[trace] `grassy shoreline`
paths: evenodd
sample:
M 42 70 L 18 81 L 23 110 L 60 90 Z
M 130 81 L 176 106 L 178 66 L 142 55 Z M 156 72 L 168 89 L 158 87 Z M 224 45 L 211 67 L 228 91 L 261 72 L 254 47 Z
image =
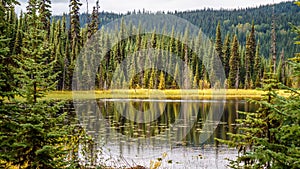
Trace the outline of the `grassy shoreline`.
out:
M 265 93 L 264 91 L 251 89 L 250 90 L 240 89 L 236 90 L 236 89 L 217 90 L 211 89 L 200 90 L 190 89 L 185 89 L 187 90 L 181 89 L 156 90 L 148 89 L 118 89 L 116 90 L 106 90 L 84 91 L 55 91 L 51 92 L 46 95 L 45 99 L 65 100 L 69 100 L 74 98 L 79 99 L 123 99 L 127 98 L 134 99 L 192 99 L 196 100 L 201 99 L 245 99 L 249 98 L 253 99 L 257 99 L 261 98 L 261 95 Z M 283 96 L 289 96 L 282 90 L 278 93 Z

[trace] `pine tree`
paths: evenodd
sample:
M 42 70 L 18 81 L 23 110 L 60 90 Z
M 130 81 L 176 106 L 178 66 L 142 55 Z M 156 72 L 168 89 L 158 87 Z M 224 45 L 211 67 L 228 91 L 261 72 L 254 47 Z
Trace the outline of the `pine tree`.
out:
M 222 75 L 221 69 L 219 66 L 221 63 L 224 67 L 225 64 L 223 56 L 223 47 L 222 43 L 220 26 L 220 22 L 219 22 L 216 29 L 216 36 L 215 47 L 215 51 L 212 51 L 212 54 L 210 58 L 210 67 L 211 65 L 210 72 L 210 81 L 213 87 L 215 84 L 219 84 L 217 85 L 224 83 L 224 80 L 222 79 L 218 79 L 223 76 Z M 219 64 L 219 59 L 222 62 L 220 63 Z
M 176 62 L 174 73 L 173 78 L 172 84 L 172 88 L 176 88 L 176 81 L 177 83 L 177 84 L 181 84 L 181 82 L 180 73 L 179 68 L 180 70 L 178 62 Z
M 254 67 L 255 57 L 256 51 L 256 47 L 255 32 L 254 21 L 252 21 L 251 31 L 249 37 L 249 71 L 251 79 L 254 80 L 253 78 L 254 70 L 255 72 Z
M 156 76 L 155 71 L 153 68 L 151 71 L 149 82 L 149 86 L 148 84 L 149 89 L 154 89 L 155 87 L 155 82 Z
M 254 86 L 256 87 L 260 87 L 261 77 L 262 77 L 261 74 L 262 73 L 261 69 L 262 69 L 260 53 L 260 46 L 258 42 L 258 45 L 256 47 L 256 51 L 254 65 L 255 74 L 254 72 L 255 81 L 255 85 Z
M 39 13 L 41 20 L 41 21 L 43 24 L 41 25 L 41 29 L 45 30 L 47 32 L 46 37 L 47 38 L 48 38 L 50 31 L 50 24 L 51 16 L 51 12 L 49 8 L 51 8 L 51 1 L 49 0 L 39 0 L 38 4 L 39 8 Z
M 245 47 L 243 46 L 239 46 L 239 55 L 240 53 L 239 57 L 240 55 L 239 70 L 238 68 L 239 72 L 239 77 L 238 82 L 239 80 L 238 87 L 240 88 L 244 88 L 245 82 L 246 70 L 245 61 L 246 63 L 245 59 L 246 61 L 245 52 Z
M 54 62 L 49 65 L 46 64 L 48 61 L 51 50 L 52 45 L 44 41 L 45 31 L 40 28 L 43 23 L 41 23 L 39 15 L 37 13 L 37 8 L 38 8 L 36 0 L 30 0 L 28 8 L 28 23 L 29 28 L 25 34 L 23 40 L 21 56 L 22 60 L 16 60 L 19 66 L 21 71 L 19 76 L 22 77 L 21 83 L 29 84 L 31 85 L 23 85 L 24 88 L 20 91 L 22 96 L 26 96 L 29 103 L 37 102 L 37 99 L 42 96 L 46 92 L 53 89 L 52 85 L 49 86 L 49 82 L 42 78 L 47 76 L 49 80 L 53 80 L 55 74 L 52 73 L 50 67 L 53 66 Z
M 99 20 L 98 16 L 99 18 L 99 1 L 97 0 L 96 2 L 96 6 L 93 7 L 93 9 L 91 19 L 91 23 L 89 23 L 88 28 L 88 34 L 87 36 L 89 40 L 93 34 L 94 35 L 98 30 Z
M 271 69 L 272 69 L 271 71 L 275 76 L 276 70 L 277 55 L 276 46 L 276 31 L 275 16 L 275 10 L 273 5 L 272 21 L 272 25 L 271 38 L 272 38 L 271 41 L 271 51 L 272 65 Z
M 226 78 L 228 78 L 229 74 L 230 66 L 229 67 L 230 53 L 231 52 L 230 45 L 230 36 L 228 33 L 227 36 L 226 36 L 223 48 L 223 57 L 222 62 L 225 64 L 223 64 L 225 71 Z
M 282 49 L 280 56 L 280 58 L 277 69 L 277 79 L 282 83 L 285 85 L 286 85 L 286 66 L 285 61 L 286 63 L 284 56 L 284 49 Z
M 7 135 L 5 140 L 0 147 L 4 149 L 7 158 L 6 161 L 22 167 L 27 165 L 27 168 L 57 168 L 66 167 L 67 163 L 64 155 L 66 151 L 63 146 L 65 134 L 66 134 L 62 127 L 57 126 L 63 123 L 65 115 L 57 115 L 57 112 L 60 108 L 60 104 L 37 100 L 44 96 L 47 91 L 53 90 L 56 84 L 54 81 L 56 73 L 53 74 L 52 69 L 55 62 L 49 62 L 46 56 L 50 54 L 51 44 L 49 48 L 48 42 L 43 41 L 46 33 L 46 31 L 40 28 L 42 24 L 40 15 L 38 15 L 38 1 L 34 0 L 30 0 L 27 8 L 28 10 L 28 28 L 24 36 L 22 50 L 20 57 L 22 59 L 14 61 L 19 65 L 16 70 L 15 79 L 19 81 L 20 86 L 17 94 L 24 98 L 24 102 L 13 103 L 19 107 L 7 111 L 12 116 L 6 118 L 11 118 L 6 133 L 14 133 L 14 135 Z M 1 137 L 2 142 L 3 137 Z
M 13 78 L 13 73 L 10 67 L 13 63 L 12 62 L 12 58 L 10 55 L 12 52 L 12 47 L 11 43 L 13 42 L 13 35 L 10 33 L 12 26 L 8 19 L 9 19 L 8 15 L 13 11 L 9 10 L 12 8 L 14 9 L 14 5 L 19 4 L 17 1 L 13 0 L 4 0 L 0 2 L 0 90 L 0 102 L 2 102 L 2 97 L 6 97 L 10 98 L 14 95 L 13 94 L 15 83 L 16 82 L 12 80 Z
M 6 22 L 7 27 L 5 32 L 6 36 L 10 38 L 8 42 L 8 46 L 10 50 L 9 54 L 13 53 L 14 41 L 16 38 L 18 24 L 18 20 L 17 16 L 15 12 L 15 8 L 12 4 L 10 7 L 9 5 L 6 13 L 6 19 L 5 19 L 7 23 Z
M 224 62 L 225 60 L 223 58 L 223 46 L 222 42 L 221 33 L 220 23 L 219 21 L 216 29 L 216 33 L 215 48 L 216 54 L 218 58 L 222 61 L 222 65 L 225 66 L 225 62 Z
M 21 11 L 20 16 L 18 20 L 17 28 L 16 32 L 17 31 L 15 40 L 13 49 L 12 53 L 13 55 L 17 55 L 20 54 L 21 50 L 22 38 L 23 38 L 22 34 L 23 36 L 23 31 L 25 30 L 22 30 L 23 26 L 23 11 L 22 13 Z
M 246 117 L 243 119 L 238 119 L 237 122 L 241 125 L 236 134 L 229 133 L 231 140 L 228 141 L 216 139 L 224 143 L 225 143 L 238 149 L 239 155 L 237 159 L 230 161 L 230 167 L 233 168 L 299 168 L 300 145 L 299 141 L 300 133 L 300 119 L 299 115 L 300 111 L 299 107 L 300 95 L 297 89 L 288 87 L 282 84 L 277 82 L 276 78 L 274 78 L 273 68 L 273 58 L 270 59 L 270 72 L 265 74 L 263 81 L 263 89 L 267 93 L 262 95 L 261 101 L 250 101 L 259 105 L 259 109 L 255 113 L 245 112 L 241 112 Z M 294 76 L 299 77 L 300 73 L 300 68 L 299 57 L 293 58 L 299 62 L 292 61 L 290 64 L 294 67 Z M 284 89 L 291 94 L 287 97 L 283 97 L 278 94 L 278 89 Z
M 298 139 L 300 136 L 299 114 L 299 108 L 300 94 L 295 90 L 279 83 L 273 77 L 272 73 L 270 73 L 264 77 L 269 77 L 263 80 L 263 89 L 267 93 L 262 95 L 261 101 L 252 100 L 250 101 L 260 106 L 256 112 L 239 112 L 246 117 L 243 119 L 238 119 L 237 122 L 241 125 L 239 128 L 237 133 L 229 133 L 231 140 L 227 141 L 223 140 L 218 140 L 229 145 L 237 148 L 239 153 L 237 159 L 231 161 L 229 166 L 232 168 L 299 168 L 299 157 L 300 153 L 299 151 L 300 145 Z M 288 97 L 283 97 L 278 94 L 278 88 L 287 90 L 291 95 Z M 295 75 L 299 77 L 299 69 L 296 68 Z M 291 63 L 296 67 L 300 67 L 299 63 Z
M 79 10 L 81 5 L 83 5 L 78 1 L 80 0 L 70 0 L 70 4 L 69 6 L 71 10 L 70 13 L 71 22 L 70 23 L 70 32 L 69 36 L 70 44 L 70 49 L 66 49 L 66 50 L 70 50 L 70 59 L 68 59 L 69 64 L 68 67 L 68 72 L 67 77 L 69 82 L 68 83 L 68 88 L 71 89 L 72 85 L 72 80 L 75 63 L 74 62 L 78 55 L 80 51 L 80 49 L 82 45 L 82 38 L 80 35 L 80 29 Z
M 197 89 L 198 87 L 198 82 L 196 74 L 193 79 L 192 89 L 193 87 L 193 89 Z
M 10 57 L 11 50 L 10 47 L 10 39 L 11 34 L 7 34 L 9 27 L 9 23 L 7 20 L 7 16 L 9 13 L 8 9 L 19 3 L 17 1 L 9 0 L 4 0 L 0 2 L 0 120 L 0 168 L 7 168 L 8 166 L 7 164 L 14 160 L 14 156 L 10 155 L 11 146 L 14 142 L 14 135 L 16 134 L 14 131 L 17 126 L 15 122 L 15 117 L 18 111 L 20 110 L 16 104 L 10 104 L 11 101 L 15 96 L 16 85 L 14 85 L 12 66 L 10 63 L 11 58 Z
M 151 46 L 154 50 L 157 46 L 157 40 L 156 29 L 154 29 L 152 34 L 151 37 Z
M 190 86 L 189 82 L 190 84 L 191 79 L 189 79 L 188 68 L 187 68 L 189 64 L 189 54 L 190 54 L 188 41 L 189 37 L 189 28 L 187 27 L 186 26 L 185 31 L 183 39 L 182 48 L 183 52 L 182 52 L 184 63 L 183 72 L 182 70 L 183 74 L 183 87 L 184 89 L 188 89 Z
M 237 38 L 236 34 L 233 39 L 231 50 L 231 54 L 229 64 L 230 68 L 228 80 L 228 84 L 229 88 L 237 88 L 238 80 L 239 82 L 239 69 L 240 61 L 238 49 L 239 47 L 237 39 Z
M 80 28 L 79 13 L 80 6 L 83 5 L 78 1 L 80 0 L 70 0 L 70 5 L 69 5 L 71 10 L 70 13 L 71 22 L 70 25 L 70 41 L 72 45 L 71 46 L 71 59 L 74 60 L 75 60 L 77 55 L 79 51 L 79 48 L 81 45 Z
M 250 72 L 251 74 L 251 66 L 252 68 L 251 62 L 252 58 L 251 60 L 252 54 L 251 43 L 250 36 L 251 35 L 247 36 L 246 41 L 246 45 L 245 60 L 245 66 L 246 72 L 244 85 L 245 89 L 249 89 L 250 85 L 250 81 L 251 77 Z
M 69 5 L 71 10 L 70 12 L 71 24 L 70 22 L 71 27 L 70 28 L 71 41 L 72 47 L 71 45 L 72 56 L 73 61 L 76 57 L 76 52 L 78 52 L 77 49 L 80 45 L 81 38 L 80 35 L 80 29 L 79 14 L 79 10 L 81 5 L 83 5 L 78 1 L 80 0 L 70 0 L 70 5 Z
M 163 90 L 165 89 L 165 78 L 164 73 L 162 70 L 159 77 L 159 82 L 158 89 Z

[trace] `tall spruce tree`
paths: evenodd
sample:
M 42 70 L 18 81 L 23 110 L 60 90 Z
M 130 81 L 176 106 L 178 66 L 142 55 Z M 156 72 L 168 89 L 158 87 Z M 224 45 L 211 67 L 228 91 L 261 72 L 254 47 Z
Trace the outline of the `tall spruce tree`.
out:
M 47 39 L 50 33 L 50 24 L 51 16 L 51 12 L 49 8 L 51 8 L 51 0 L 39 0 L 39 5 L 38 3 L 39 9 L 39 16 L 40 14 L 41 21 L 43 24 L 41 25 L 41 29 L 45 30 L 47 32 L 46 37 Z
M 14 84 L 13 77 L 13 73 L 11 69 L 12 63 L 12 58 L 10 54 L 11 54 L 12 50 L 10 45 L 12 40 L 12 36 L 9 32 L 12 26 L 11 25 L 8 20 L 8 16 L 11 11 L 9 10 L 14 7 L 14 5 L 18 4 L 18 2 L 14 0 L 4 0 L 0 2 L 0 80 L 0 98 L 1 96 L 0 101 L 1 103 L 5 96 L 6 97 L 10 98 L 13 96 Z
M 8 164 L 15 158 L 8 152 L 12 151 L 10 146 L 14 143 L 14 137 L 16 133 L 14 131 L 17 125 L 15 119 L 15 115 L 19 110 L 18 106 L 14 104 L 10 104 L 11 100 L 15 97 L 15 87 L 13 77 L 12 67 L 11 60 L 12 59 L 10 55 L 11 50 L 9 46 L 10 38 L 10 34 L 7 33 L 9 27 L 9 23 L 7 20 L 7 16 L 9 13 L 8 9 L 19 3 L 17 1 L 9 0 L 4 0 L 0 2 L 0 168 L 8 168 Z
M 271 59 L 270 72 L 265 75 L 263 81 L 263 90 L 267 92 L 261 96 L 263 97 L 258 101 L 253 100 L 251 101 L 259 105 L 259 109 L 255 113 L 247 112 L 239 112 L 245 115 L 245 119 L 238 119 L 237 121 L 240 125 L 240 126 L 236 134 L 229 133 L 231 140 L 227 141 L 223 140 L 218 140 L 229 145 L 237 148 L 239 154 L 237 159 L 231 161 L 229 166 L 232 168 L 299 168 L 300 146 L 299 140 L 300 134 L 300 115 L 299 117 L 300 110 L 299 105 L 300 97 L 299 88 L 290 88 L 278 82 L 273 73 L 273 64 Z M 299 56 L 295 56 L 290 63 L 294 69 L 293 77 L 300 77 L 300 67 Z M 291 94 L 287 97 L 283 97 L 278 94 L 278 89 L 283 89 Z M 296 28 L 298 34 L 300 34 L 299 28 Z
M 220 23 L 219 21 L 216 29 L 216 33 L 215 48 L 216 54 L 218 57 L 222 62 L 223 66 L 225 65 L 223 57 L 223 47 L 221 35 L 221 28 Z
M 260 52 L 260 47 L 259 42 L 256 47 L 256 51 L 254 63 L 254 68 L 255 72 L 254 73 L 255 81 L 254 86 L 256 87 L 260 87 L 260 85 L 262 74 L 262 70 L 261 72 L 262 66 Z
M 272 22 L 271 39 L 271 57 L 270 57 L 272 62 L 271 63 L 271 69 L 272 69 L 271 71 L 275 76 L 276 70 L 277 57 L 276 42 L 276 31 L 275 14 L 275 7 L 273 6 L 272 18 Z
M 231 35 L 227 34 L 224 42 L 223 51 L 223 56 L 222 63 L 224 63 L 223 66 L 224 66 L 226 78 L 228 78 L 229 74 L 230 67 L 229 64 L 230 57 L 231 51 L 230 44 L 231 46 L 230 41 L 230 36 Z
M 237 37 L 236 34 L 233 39 L 231 50 L 231 54 L 229 62 L 230 72 L 229 70 L 228 84 L 229 88 L 237 88 L 239 81 L 239 70 L 240 63 L 239 48 Z
M 229 145 L 237 148 L 238 152 L 238 156 L 235 160 L 231 160 L 229 166 L 232 168 L 299 168 L 300 145 L 298 140 L 300 136 L 299 128 L 300 130 L 299 106 L 300 94 L 296 89 L 290 88 L 277 82 L 272 73 L 264 77 L 269 77 L 263 80 L 263 90 L 266 92 L 259 101 L 250 100 L 260 106 L 256 112 L 239 112 L 246 117 L 243 119 L 238 119 L 237 122 L 241 125 L 236 133 L 228 133 L 231 139 L 228 141 L 222 140 L 218 140 Z M 294 75 L 299 77 L 300 64 L 295 62 L 291 62 L 295 69 Z M 290 93 L 290 97 L 283 97 L 278 94 L 278 89 L 283 89 Z
M 71 22 L 70 23 L 70 34 L 71 52 L 71 61 L 75 60 L 79 52 L 79 51 L 81 44 L 80 29 L 79 12 L 80 7 L 82 4 L 78 1 L 80 0 L 70 0 L 70 5 L 69 5 L 71 10 L 70 13 Z
M 70 45 L 69 47 L 70 49 L 67 48 L 66 50 L 70 50 L 70 56 L 67 62 L 65 62 L 69 64 L 68 67 L 68 72 L 67 76 L 68 82 L 68 89 L 71 89 L 72 87 L 72 82 L 73 74 L 75 63 L 74 63 L 76 59 L 79 54 L 82 44 L 82 39 L 80 35 L 80 29 L 79 10 L 81 5 L 83 5 L 78 1 L 80 0 L 70 0 L 70 4 L 69 6 L 71 11 L 70 12 L 70 20 L 71 18 L 70 25 L 70 31 L 69 35 Z
M 53 90 L 56 84 L 54 80 L 57 73 L 51 72 L 55 61 L 49 62 L 47 55 L 50 55 L 51 45 L 49 46 L 49 42 L 44 40 L 46 31 L 42 29 L 42 25 L 41 16 L 38 12 L 38 0 L 30 0 L 27 8 L 28 12 L 27 19 L 28 28 L 24 35 L 20 57 L 14 61 L 17 63 L 15 78 L 19 84 L 17 94 L 25 100 L 12 103 L 16 108 L 7 110 L 8 112 L 6 117 L 9 121 L 6 128 L 6 135 L 3 140 L 2 134 L 0 138 L 1 142 L 1 148 L 5 153 L 5 161 L 22 168 L 62 168 L 67 166 L 69 162 L 65 161 L 65 157 L 66 150 L 64 146 L 65 130 L 58 124 L 63 124 L 65 115 L 57 115 L 60 104 L 38 100 L 43 97 L 47 91 Z
M 254 80 L 253 78 L 254 70 L 255 72 L 254 66 L 256 50 L 256 45 L 255 32 L 255 28 L 254 21 L 252 21 L 251 31 L 249 37 L 249 66 L 250 76 L 252 80 Z
M 52 45 L 43 39 L 45 38 L 46 31 L 42 29 L 41 15 L 38 14 L 38 0 L 30 0 L 27 8 L 28 10 L 28 17 L 27 21 L 28 27 L 27 32 L 24 33 L 23 43 L 21 50 L 21 60 L 16 60 L 19 66 L 19 75 L 20 83 L 24 84 L 22 89 L 20 90 L 20 94 L 25 97 L 29 103 L 35 103 L 39 97 L 41 97 L 48 91 L 53 89 L 53 85 L 55 85 L 51 83 L 56 75 L 52 72 L 51 68 L 55 62 L 48 63 L 51 52 Z M 45 76 L 48 79 L 44 79 Z
M 96 4 L 97 5 L 93 7 L 93 9 L 91 17 L 91 23 L 89 23 L 88 28 L 88 38 L 92 38 L 90 37 L 95 34 L 98 30 L 99 20 L 99 1 L 97 0 Z
M 12 53 L 13 55 L 17 55 L 20 54 L 21 50 L 22 39 L 23 31 L 25 30 L 22 30 L 24 22 L 23 24 L 23 12 L 21 11 L 18 21 L 15 40 L 14 43 L 13 50 L 12 48 Z
M 246 40 L 246 44 L 245 59 L 245 68 L 246 72 L 244 86 L 245 89 L 249 89 L 250 88 L 251 74 L 250 76 L 251 72 L 251 68 L 253 65 L 251 64 L 252 60 L 251 58 L 252 56 L 251 41 L 250 36 L 251 35 L 247 36 Z

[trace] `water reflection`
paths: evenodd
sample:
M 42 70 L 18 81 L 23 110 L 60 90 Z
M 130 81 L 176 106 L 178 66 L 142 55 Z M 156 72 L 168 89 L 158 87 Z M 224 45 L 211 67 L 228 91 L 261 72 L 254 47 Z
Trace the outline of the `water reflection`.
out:
M 138 162 L 147 166 L 150 160 L 160 157 L 163 152 L 167 152 L 169 160 L 174 161 L 174 163 L 167 163 L 165 167 L 180 168 L 175 166 L 186 165 L 190 165 L 196 168 L 211 163 L 211 160 L 215 160 L 216 165 L 224 167 L 226 162 L 224 158 L 234 157 L 235 151 L 231 151 L 219 145 L 214 139 L 216 137 L 224 139 L 228 139 L 227 132 L 235 132 L 237 128 L 235 121 L 238 116 L 237 110 L 242 111 L 255 111 L 256 107 L 252 104 L 239 100 L 150 100 L 128 99 L 105 99 L 96 101 L 97 108 L 94 104 L 88 104 L 92 101 L 85 101 L 76 109 L 80 121 L 88 133 L 98 140 L 98 145 L 103 148 L 104 154 L 111 157 L 123 157 L 130 161 Z M 220 115 L 218 111 L 223 111 Z M 177 165 L 173 166 L 175 162 Z

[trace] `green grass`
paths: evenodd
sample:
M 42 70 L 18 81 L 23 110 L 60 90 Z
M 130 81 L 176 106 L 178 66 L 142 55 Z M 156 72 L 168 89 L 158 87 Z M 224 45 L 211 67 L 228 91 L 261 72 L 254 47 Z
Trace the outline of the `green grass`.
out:
M 111 98 L 127 98 L 146 99 L 150 98 L 155 99 L 224 99 L 222 98 L 231 99 L 243 99 L 250 98 L 257 99 L 261 97 L 264 92 L 259 90 L 230 89 L 224 90 L 211 90 L 213 89 L 197 90 L 192 89 L 184 90 L 178 90 L 180 89 L 172 90 L 158 90 L 138 89 L 136 90 L 132 89 L 128 90 L 122 89 L 116 90 L 107 90 L 85 91 L 78 91 L 74 92 L 70 91 L 56 91 L 48 93 L 45 99 L 69 100 L 74 98 L 79 99 L 91 99 L 98 98 L 96 99 Z M 283 92 L 285 91 L 278 92 L 283 96 L 288 95 Z

